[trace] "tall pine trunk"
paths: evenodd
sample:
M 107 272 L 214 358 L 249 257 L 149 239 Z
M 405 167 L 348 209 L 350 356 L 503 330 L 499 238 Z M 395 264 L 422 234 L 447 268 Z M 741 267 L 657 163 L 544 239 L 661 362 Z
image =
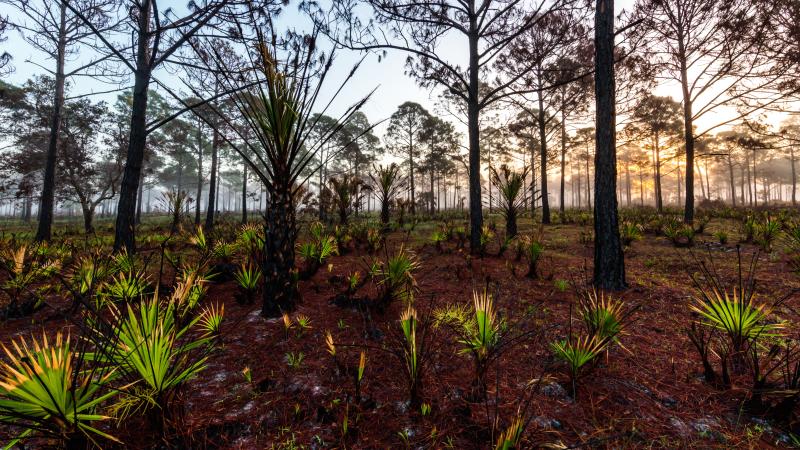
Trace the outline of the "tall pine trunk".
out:
M 150 20 L 152 4 L 150 0 L 145 0 L 141 8 L 138 26 L 138 35 L 136 69 L 134 74 L 135 78 L 132 99 L 132 110 L 129 143 L 118 203 L 115 230 L 114 250 L 118 251 L 124 248 L 130 253 L 135 253 L 135 228 L 137 196 L 142 170 L 147 134 L 147 112 L 148 92 L 152 69 L 148 47 L 150 40 Z
M 474 0 L 470 0 L 469 4 L 470 8 L 469 29 L 469 71 L 468 102 L 468 129 L 469 151 L 469 198 L 470 220 L 470 250 L 474 253 L 480 250 L 480 236 L 483 223 L 480 175 L 480 141 L 479 118 L 480 114 L 479 101 L 478 33 L 479 33 Z
M 604 289 L 620 290 L 626 287 L 624 259 L 619 230 L 616 191 L 616 141 L 614 58 L 614 0 L 597 0 L 595 22 L 595 73 L 596 119 L 595 184 L 594 228 L 595 234 L 593 282 L 595 286 Z
M 194 222 L 196 227 L 200 225 L 201 207 L 201 199 L 203 183 L 203 160 L 202 137 L 202 127 L 200 123 L 198 123 L 198 128 L 197 143 L 198 147 L 197 158 L 197 185 L 196 194 L 195 217 Z
M 57 49 L 55 83 L 55 90 L 53 104 L 53 110 L 51 115 L 50 132 L 46 157 L 43 185 L 39 206 L 39 219 L 35 241 L 50 241 L 55 201 L 55 173 L 63 104 L 64 104 L 65 78 L 64 70 L 66 47 L 66 4 L 62 2 L 60 8 L 60 22 Z
M 213 231 L 216 208 L 217 190 L 218 179 L 217 175 L 218 169 L 218 153 L 220 142 L 220 137 L 219 133 L 215 128 L 212 141 L 212 158 L 210 171 L 209 190 L 205 226 L 206 231 L 209 232 Z
M 540 142 L 540 177 L 541 187 L 540 192 L 542 204 L 542 224 L 551 224 L 550 216 L 549 199 L 547 181 L 547 157 L 548 155 L 545 116 L 542 94 L 541 90 L 538 95 L 539 110 L 538 113 L 538 123 Z

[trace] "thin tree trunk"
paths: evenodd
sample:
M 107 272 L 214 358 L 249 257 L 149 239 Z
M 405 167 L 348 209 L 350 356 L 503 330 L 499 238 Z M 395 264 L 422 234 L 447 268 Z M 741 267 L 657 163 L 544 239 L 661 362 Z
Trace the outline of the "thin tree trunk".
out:
M 202 136 L 202 128 L 201 123 L 198 123 L 198 133 L 197 137 L 198 143 L 197 161 L 198 165 L 197 170 L 197 184 L 196 195 L 195 218 L 195 226 L 200 226 L 201 208 L 201 199 L 203 184 L 203 159 Z
M 794 148 L 790 146 L 791 177 L 791 197 L 792 205 L 796 207 L 796 174 L 795 159 Z
M 243 171 L 242 194 L 242 224 L 246 224 L 248 219 L 247 202 L 247 184 L 248 166 L 246 162 L 243 165 Z
M 480 236 L 483 223 L 480 177 L 480 138 L 479 121 L 480 113 L 478 91 L 479 81 L 478 33 L 479 33 L 474 1 L 470 1 L 469 28 L 469 75 L 468 98 L 467 104 L 468 108 L 469 171 L 469 197 L 470 219 L 470 249 L 473 254 L 480 249 Z
M 732 160 L 730 155 L 728 155 L 727 158 L 731 194 L 732 203 L 735 208 L 736 205 L 736 198 L 735 183 L 733 165 Z
M 152 4 L 150 0 L 145 0 L 140 10 L 138 30 L 137 56 L 134 87 L 132 97 L 132 110 L 129 143 L 117 210 L 114 250 L 118 251 L 125 247 L 129 253 L 135 253 L 135 212 L 138 187 L 141 175 L 147 135 L 147 114 L 148 92 L 152 70 L 149 53 L 151 13 Z
M 218 184 L 217 174 L 218 170 L 218 153 L 220 142 L 220 136 L 215 127 L 213 134 L 212 143 L 212 156 L 210 172 L 209 189 L 205 226 L 206 232 L 211 232 L 214 227 L 215 212 L 217 207 L 216 202 L 217 198 Z
M 50 126 L 50 132 L 46 157 L 43 185 L 39 207 L 39 219 L 35 241 L 50 241 L 51 233 L 54 211 L 55 199 L 55 178 L 57 154 L 58 149 L 62 110 L 64 102 L 65 81 L 66 77 L 64 72 L 66 48 L 66 4 L 62 2 L 60 8 L 60 20 L 57 49 L 54 100 Z
M 626 288 L 624 258 L 619 232 L 616 190 L 616 141 L 614 58 L 614 0 L 597 0 L 595 20 L 595 74 L 596 120 L 595 183 L 594 229 L 595 234 L 593 282 L 595 286 L 604 289 L 618 290 Z
M 689 90 L 688 73 L 685 44 L 682 38 L 678 40 L 680 60 L 680 66 L 681 82 L 683 98 L 684 132 L 686 159 L 686 196 L 684 208 L 684 222 L 688 224 L 693 223 L 694 213 L 694 150 L 695 138 L 694 140 L 692 101 Z
M 538 113 L 538 122 L 540 141 L 540 178 L 541 188 L 540 192 L 542 204 L 542 224 L 551 224 L 550 216 L 549 199 L 547 181 L 547 158 L 548 154 L 545 118 L 545 114 L 541 90 L 538 95 L 539 110 Z
M 566 144 L 567 140 L 566 125 L 566 114 L 564 105 L 562 103 L 561 144 L 561 166 L 560 189 L 560 196 L 559 209 L 562 221 L 563 222 L 565 211 L 565 188 L 566 154 Z

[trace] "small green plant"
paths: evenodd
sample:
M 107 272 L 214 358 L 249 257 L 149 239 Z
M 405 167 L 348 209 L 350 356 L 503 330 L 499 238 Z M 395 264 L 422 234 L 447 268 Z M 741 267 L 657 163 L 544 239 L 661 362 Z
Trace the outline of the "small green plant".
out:
M 769 216 L 766 216 L 763 223 L 757 225 L 756 229 L 757 237 L 757 241 L 764 251 L 771 252 L 773 244 L 779 235 L 781 230 L 781 224 L 778 220 L 774 219 Z
M 105 296 L 113 301 L 120 301 L 126 303 L 138 300 L 144 296 L 149 288 L 148 277 L 142 269 L 131 274 L 127 272 L 121 272 L 117 275 L 113 277 L 111 281 L 105 286 L 104 292 Z
M 555 356 L 562 361 L 566 363 L 570 379 L 572 396 L 576 396 L 577 383 L 579 378 L 583 373 L 584 368 L 605 350 L 608 341 L 601 339 L 593 335 L 586 335 L 582 337 L 573 336 L 568 339 L 558 341 L 551 343 L 551 348 Z
M 288 366 L 293 369 L 297 370 L 301 367 L 304 360 L 305 356 L 303 352 L 296 352 L 298 353 L 291 352 L 287 352 L 285 356 L 285 360 Z
M 221 326 L 224 316 L 224 304 L 215 303 L 204 308 L 200 316 L 201 317 L 199 323 L 200 327 L 207 335 L 216 336 L 221 336 Z
M 295 320 L 298 329 L 297 333 L 298 337 L 302 336 L 304 333 L 312 328 L 311 324 L 311 320 L 308 316 L 301 314 L 296 316 Z
M 479 246 L 478 251 L 479 255 L 484 256 L 486 252 L 486 249 L 489 243 L 494 239 L 495 235 L 495 231 L 488 224 L 484 224 L 481 228 L 480 232 L 479 241 Z
M 443 252 L 443 248 L 442 244 L 448 240 L 444 232 L 440 230 L 435 230 L 432 234 L 430 238 L 431 243 L 433 243 L 436 248 L 439 252 Z
M 532 236 L 526 236 L 523 238 L 524 252 L 528 262 L 528 271 L 526 275 L 529 278 L 538 278 L 538 264 L 544 249 L 544 247 L 540 240 Z
M 554 286 L 557 291 L 562 292 L 566 292 L 569 287 L 569 283 L 567 280 L 561 279 L 556 279 L 554 282 Z
M 260 269 L 248 261 L 241 264 L 238 270 L 234 273 L 234 277 L 238 284 L 239 290 L 234 296 L 239 304 L 252 304 L 256 297 L 259 288 L 259 284 L 262 277 L 262 273 Z
M 431 411 L 431 405 L 427 403 L 423 403 L 420 407 L 420 412 L 423 417 L 426 417 L 430 415 Z
M 361 389 L 364 376 L 366 368 L 366 361 L 367 361 L 365 352 L 361 350 L 358 367 L 355 376 L 355 397 L 356 403 L 360 403 L 361 399 Z
M 620 236 L 624 245 L 629 247 L 633 242 L 641 239 L 643 233 L 641 225 L 636 223 L 628 222 L 623 222 L 620 228 Z
M 522 440 L 522 436 L 525 428 L 523 418 L 518 415 L 500 435 L 494 450 L 513 450 L 521 448 Z
M 714 236 L 718 241 L 720 245 L 726 245 L 728 242 L 729 238 L 728 233 L 722 230 L 720 230 L 716 232 L 715 231 Z
M 243 377 L 247 383 L 252 384 L 252 373 L 251 369 L 247 366 L 243 368 L 241 373 Z
M 381 289 L 380 299 L 382 304 L 385 305 L 396 299 L 412 299 L 414 290 L 416 283 L 414 276 L 419 267 L 419 263 L 415 255 L 406 249 L 402 244 L 398 251 L 387 258 L 385 262 L 374 262 L 370 270 L 370 274 L 372 278 L 377 280 L 377 284 Z

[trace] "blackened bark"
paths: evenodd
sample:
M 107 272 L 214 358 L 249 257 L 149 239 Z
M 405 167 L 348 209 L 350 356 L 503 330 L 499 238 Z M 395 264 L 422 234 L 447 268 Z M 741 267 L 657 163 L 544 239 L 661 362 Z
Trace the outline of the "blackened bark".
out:
M 64 101 L 65 79 L 64 67 L 65 63 L 66 41 L 66 5 L 62 2 L 60 9 L 60 22 L 58 39 L 53 110 L 51 115 L 50 132 L 44 172 L 43 187 L 39 207 L 39 219 L 35 241 L 50 241 L 55 201 L 55 177 L 57 154 L 61 124 L 61 118 Z
M 547 183 L 547 143 L 545 116 L 543 101 L 541 92 L 539 92 L 539 99 L 538 124 L 540 140 L 540 177 L 541 187 L 540 192 L 542 204 L 542 224 L 550 224 L 551 221 L 550 216 L 549 199 Z
M 195 218 L 194 222 L 195 226 L 199 226 L 200 222 L 201 208 L 201 199 L 203 183 L 203 162 L 202 139 L 202 128 L 201 123 L 198 123 L 198 133 L 197 137 L 198 141 L 197 162 L 198 165 L 197 170 L 197 184 L 196 195 Z
M 565 185 L 566 157 L 566 145 L 567 141 L 566 124 L 566 117 L 565 106 L 562 105 L 561 138 L 561 159 L 560 164 L 561 168 L 559 202 L 559 209 L 562 221 L 563 222 L 565 211 Z
M 218 151 L 220 143 L 220 137 L 218 132 L 215 128 L 213 135 L 212 146 L 212 157 L 210 173 L 208 203 L 205 224 L 205 229 L 210 233 L 214 227 L 214 223 L 216 204 L 217 175 L 218 167 Z
M 116 220 L 114 250 L 119 252 L 123 247 L 130 253 L 135 253 L 135 227 L 137 196 L 142 170 L 147 133 L 147 114 L 148 91 L 152 69 L 150 62 L 148 47 L 150 40 L 150 19 L 152 5 L 150 1 L 145 1 L 141 9 L 138 27 L 137 58 L 132 103 L 131 127 L 129 137 L 129 143 L 121 187 Z
M 282 313 L 294 310 L 298 296 L 296 284 L 296 276 L 294 262 L 294 248 L 297 234 L 293 201 L 288 183 L 274 189 L 265 212 L 265 229 L 263 270 L 265 282 L 263 293 L 262 315 L 266 317 L 279 317 Z
M 594 286 L 604 289 L 618 290 L 626 288 L 624 258 L 619 233 L 616 191 L 616 142 L 614 59 L 614 0 L 597 0 L 595 20 L 595 77 L 596 113 L 595 189 L 594 226 L 595 233 L 594 264 Z
M 248 166 L 246 162 L 243 165 L 243 173 L 242 196 L 242 224 L 246 224 L 248 219 L 247 202 L 247 180 L 248 172 L 247 174 Z
M 683 97 L 684 132 L 686 159 L 686 178 L 685 176 L 686 195 L 684 209 L 684 223 L 689 224 L 693 223 L 694 213 L 694 146 L 695 142 L 693 126 L 693 117 L 691 96 L 689 91 L 688 72 L 685 55 L 686 51 L 683 39 L 678 39 L 680 59 L 681 82 Z
M 470 219 L 470 247 L 472 254 L 480 251 L 480 236 L 483 223 L 480 175 L 480 155 L 479 118 L 480 112 L 478 92 L 479 81 L 478 52 L 478 42 L 479 32 L 475 10 L 475 2 L 471 0 L 470 5 L 469 54 L 468 117 L 469 161 L 469 197 Z

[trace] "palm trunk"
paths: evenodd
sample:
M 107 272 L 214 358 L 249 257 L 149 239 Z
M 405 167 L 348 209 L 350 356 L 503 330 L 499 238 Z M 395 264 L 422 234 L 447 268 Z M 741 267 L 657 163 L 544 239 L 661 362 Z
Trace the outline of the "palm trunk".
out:
M 297 289 L 294 277 L 294 249 L 297 234 L 293 203 L 288 182 L 274 184 L 275 189 L 271 193 L 268 206 L 265 212 L 265 229 L 263 270 L 265 282 L 263 292 L 262 315 L 266 317 L 277 317 L 285 312 L 289 312 L 295 309 L 297 297 Z

